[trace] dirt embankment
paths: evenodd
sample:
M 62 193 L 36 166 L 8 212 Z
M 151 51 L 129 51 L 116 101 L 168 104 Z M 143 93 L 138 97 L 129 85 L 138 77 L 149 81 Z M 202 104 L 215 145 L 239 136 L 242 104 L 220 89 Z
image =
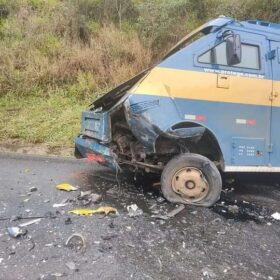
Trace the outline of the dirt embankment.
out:
M 53 147 L 43 143 L 37 144 L 25 143 L 21 141 L 15 140 L 9 140 L 11 141 L 0 142 L 0 153 L 12 153 L 25 154 L 30 155 L 51 156 L 74 157 L 74 148 L 65 147 L 59 146 Z

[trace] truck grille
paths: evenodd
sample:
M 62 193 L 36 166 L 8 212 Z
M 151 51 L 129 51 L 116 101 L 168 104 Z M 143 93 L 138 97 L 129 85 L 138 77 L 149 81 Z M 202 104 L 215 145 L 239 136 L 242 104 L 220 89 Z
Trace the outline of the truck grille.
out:
M 82 113 L 82 117 L 81 132 L 84 135 L 92 138 L 97 139 L 103 142 L 110 142 L 111 140 L 111 130 L 110 115 L 106 112 L 99 112 L 87 111 Z

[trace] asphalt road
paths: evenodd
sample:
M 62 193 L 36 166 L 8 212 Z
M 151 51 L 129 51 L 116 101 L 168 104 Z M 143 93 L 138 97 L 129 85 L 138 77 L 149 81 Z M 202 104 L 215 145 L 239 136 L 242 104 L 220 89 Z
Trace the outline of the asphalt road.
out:
M 0 279 L 10 280 L 19 279 L 187 279 L 195 280 L 200 279 L 280 279 L 280 222 L 271 218 L 271 214 L 280 210 L 280 177 L 273 175 L 262 176 L 244 175 L 241 181 L 226 183 L 222 199 L 211 209 L 188 207 L 174 217 L 167 220 L 158 219 L 152 215 L 163 215 L 176 207 L 162 199 L 158 190 L 150 186 L 148 181 L 141 181 L 137 185 L 130 179 L 116 175 L 105 169 L 84 161 L 39 157 L 2 155 L 0 157 L 0 218 L 8 218 L 8 220 L 0 220 Z M 66 211 L 83 206 L 87 201 L 76 199 L 81 191 L 69 192 L 59 191 L 54 186 L 66 182 L 79 187 L 84 191 L 90 190 L 103 196 L 98 204 L 91 204 L 86 207 L 112 206 L 118 209 L 119 215 L 111 215 L 76 216 Z M 26 227 L 28 231 L 25 236 L 13 238 L 8 235 L 7 227 L 15 226 L 30 220 L 16 220 L 17 216 L 25 217 L 38 216 L 47 216 L 37 224 L 33 224 Z M 86 249 L 69 248 L 65 246 L 66 239 L 73 233 L 81 234 L 85 238 Z M 142 215 L 130 218 L 126 207 L 135 203 L 144 211 Z M 53 208 L 53 204 L 64 202 L 68 199 L 66 207 Z M 38 189 L 31 192 L 34 187 Z

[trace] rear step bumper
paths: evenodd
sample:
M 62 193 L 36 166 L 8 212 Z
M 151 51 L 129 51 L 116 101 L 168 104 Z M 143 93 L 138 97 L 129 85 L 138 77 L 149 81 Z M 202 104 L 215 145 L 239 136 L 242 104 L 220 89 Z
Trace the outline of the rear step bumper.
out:
M 91 161 L 95 161 L 102 165 L 108 166 L 112 169 L 116 169 L 117 165 L 110 148 L 104 145 L 99 143 L 97 140 L 80 135 L 80 136 L 76 137 L 75 140 L 75 154 L 76 158 L 87 158 Z

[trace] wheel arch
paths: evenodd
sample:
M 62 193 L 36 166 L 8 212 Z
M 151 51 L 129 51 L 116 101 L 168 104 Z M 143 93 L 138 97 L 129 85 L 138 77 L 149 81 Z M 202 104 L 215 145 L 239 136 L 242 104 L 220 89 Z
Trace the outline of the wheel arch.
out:
M 163 146 L 167 147 L 172 147 L 173 144 L 178 145 L 179 142 L 184 143 L 189 147 L 189 152 L 194 153 L 200 154 L 206 157 L 215 162 L 215 163 L 220 170 L 224 170 L 224 156 L 222 151 L 221 146 L 216 135 L 213 130 L 203 124 L 196 122 L 184 121 L 172 125 L 166 132 L 160 135 L 156 138 L 155 145 L 155 149 L 156 153 L 160 151 L 162 154 Z M 191 135 L 182 135 L 182 129 L 191 129 L 196 128 L 200 131 L 197 136 L 195 133 Z M 174 137 L 170 136 L 170 131 L 172 131 L 173 136 L 176 135 L 176 131 L 180 131 L 180 137 Z M 201 128 L 205 128 L 204 129 L 203 133 L 201 133 Z M 185 130 L 186 134 L 190 131 Z

